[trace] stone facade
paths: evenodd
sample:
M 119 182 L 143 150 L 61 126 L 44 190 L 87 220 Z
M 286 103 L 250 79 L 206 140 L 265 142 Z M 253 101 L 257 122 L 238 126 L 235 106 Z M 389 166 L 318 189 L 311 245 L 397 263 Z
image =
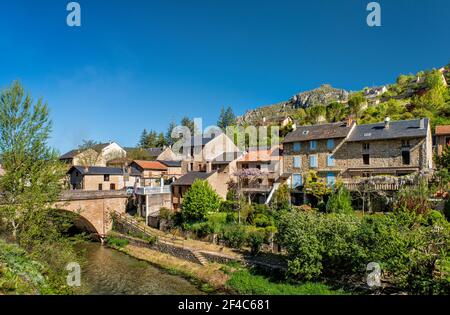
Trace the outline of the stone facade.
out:
M 317 172 L 319 176 L 335 181 L 338 177 L 343 178 L 349 178 L 372 175 L 404 175 L 416 172 L 429 170 L 433 169 L 431 128 L 427 127 L 426 136 L 392 138 L 362 141 L 350 141 L 348 136 L 344 138 L 334 138 L 331 147 L 328 139 L 319 139 L 315 140 L 284 143 L 284 172 L 301 176 L 301 181 L 305 178 L 307 173 L 312 170 Z M 317 160 L 316 167 L 312 167 L 311 160 L 312 155 Z M 316 145 L 312 149 L 310 141 L 315 141 Z M 292 176 L 289 183 L 294 185 Z M 294 158 L 299 163 L 296 167 Z

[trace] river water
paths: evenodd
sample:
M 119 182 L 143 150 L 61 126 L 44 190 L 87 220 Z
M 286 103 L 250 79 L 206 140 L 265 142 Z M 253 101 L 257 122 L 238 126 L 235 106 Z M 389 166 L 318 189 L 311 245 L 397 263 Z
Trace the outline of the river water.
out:
M 181 277 L 169 274 L 160 269 L 155 267 L 144 261 L 139 260 L 129 256 L 119 251 L 102 246 L 98 243 L 87 243 L 80 245 L 85 254 L 86 263 L 82 267 L 81 288 L 82 294 L 95 295 L 172 295 L 181 294 L 194 295 L 205 294 L 193 284 Z

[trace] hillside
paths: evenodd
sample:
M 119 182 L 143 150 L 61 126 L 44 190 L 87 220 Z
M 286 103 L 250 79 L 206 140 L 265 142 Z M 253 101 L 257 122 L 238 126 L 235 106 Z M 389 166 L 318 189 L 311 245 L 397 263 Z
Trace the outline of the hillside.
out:
M 329 85 L 323 85 L 316 89 L 299 93 L 293 96 L 289 100 L 275 104 L 261 107 L 248 111 L 242 116 L 237 118 L 237 125 L 259 125 L 263 124 L 274 125 L 286 117 L 292 117 L 299 125 L 326 122 L 334 122 L 343 120 L 350 116 L 357 119 L 360 123 L 368 123 L 381 121 L 387 116 L 394 120 L 407 119 L 422 117 L 427 117 L 431 119 L 433 126 L 437 124 L 450 124 L 450 96 L 448 82 L 450 82 L 450 72 L 449 65 L 446 66 L 438 69 L 421 71 L 416 74 L 401 75 L 396 79 L 395 83 L 387 84 L 383 86 L 368 88 L 358 91 L 350 92 L 343 89 L 334 88 Z

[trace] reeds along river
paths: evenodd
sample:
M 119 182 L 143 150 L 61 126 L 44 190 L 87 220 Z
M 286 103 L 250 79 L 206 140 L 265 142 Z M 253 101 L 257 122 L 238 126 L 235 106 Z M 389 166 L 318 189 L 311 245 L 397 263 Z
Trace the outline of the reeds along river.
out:
M 146 262 L 138 260 L 123 253 L 100 245 L 99 243 L 91 243 L 87 242 L 79 245 L 81 250 L 83 250 L 86 261 L 82 266 L 80 294 L 97 295 L 164 295 L 187 294 L 191 295 L 204 294 L 193 284 L 181 277 L 169 274 L 160 269 L 153 266 Z

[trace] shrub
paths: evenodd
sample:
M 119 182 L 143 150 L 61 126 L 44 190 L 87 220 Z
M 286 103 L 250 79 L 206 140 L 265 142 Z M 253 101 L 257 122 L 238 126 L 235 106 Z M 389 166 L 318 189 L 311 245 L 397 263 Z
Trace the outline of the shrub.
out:
M 213 189 L 208 182 L 199 180 L 195 180 L 191 187 L 186 194 L 183 201 L 182 206 L 182 217 L 184 222 L 204 221 L 207 214 L 211 212 L 215 212 L 219 209 L 220 203 L 220 198 L 216 192 Z
M 382 268 L 383 277 L 399 288 L 408 290 L 413 293 L 426 294 L 441 294 L 449 291 L 450 287 L 450 263 L 448 253 L 450 238 L 450 230 L 447 222 L 442 221 L 442 215 L 435 211 L 430 211 L 426 216 L 418 215 L 413 212 L 401 212 L 382 215 L 369 215 L 362 218 L 341 214 L 308 214 L 300 212 L 294 212 L 283 215 L 280 220 L 278 238 L 281 245 L 288 251 L 288 271 L 290 275 L 304 279 L 313 279 L 323 275 L 352 275 L 356 272 L 364 274 L 368 262 L 378 262 Z
M 211 233 L 215 233 L 215 234 L 219 233 L 222 227 L 226 224 L 228 215 L 227 213 L 209 213 L 207 217 L 207 221 L 210 228 Z
M 447 220 L 450 221 L 450 199 L 449 199 L 445 201 L 444 208 L 444 214 Z
M 236 201 L 235 201 L 226 200 L 221 202 L 219 210 L 220 212 L 231 213 L 236 212 L 238 205 Z
M 238 225 L 229 225 L 224 227 L 223 232 L 223 238 L 227 246 L 229 246 L 236 249 L 241 249 L 245 244 L 247 240 L 247 232 L 245 226 L 237 224 Z
M 333 212 L 338 213 L 352 213 L 353 209 L 351 203 L 351 196 L 349 191 L 344 187 L 339 187 L 330 197 L 326 205 L 326 212 L 331 213 Z
M 115 248 L 122 248 L 128 245 L 129 243 L 129 241 L 125 239 L 113 237 L 114 236 L 108 236 L 106 240 L 107 244 L 112 247 Z
M 268 216 L 264 214 L 257 214 L 254 219 L 253 222 L 256 227 L 261 227 L 263 228 L 268 226 L 272 226 L 275 224 L 274 221 L 273 217 Z
M 266 233 L 264 229 L 252 229 L 248 234 L 248 241 L 250 248 L 251 246 L 251 251 L 252 255 L 254 255 L 258 254 L 260 250 L 262 245 L 265 243 L 266 239 Z
M 427 183 L 425 181 L 421 181 L 417 187 L 406 187 L 401 189 L 398 193 L 396 200 L 394 204 L 394 210 L 398 212 L 399 211 L 405 211 L 414 212 L 418 214 L 423 214 L 427 212 L 430 208 L 429 198 L 430 194 Z

